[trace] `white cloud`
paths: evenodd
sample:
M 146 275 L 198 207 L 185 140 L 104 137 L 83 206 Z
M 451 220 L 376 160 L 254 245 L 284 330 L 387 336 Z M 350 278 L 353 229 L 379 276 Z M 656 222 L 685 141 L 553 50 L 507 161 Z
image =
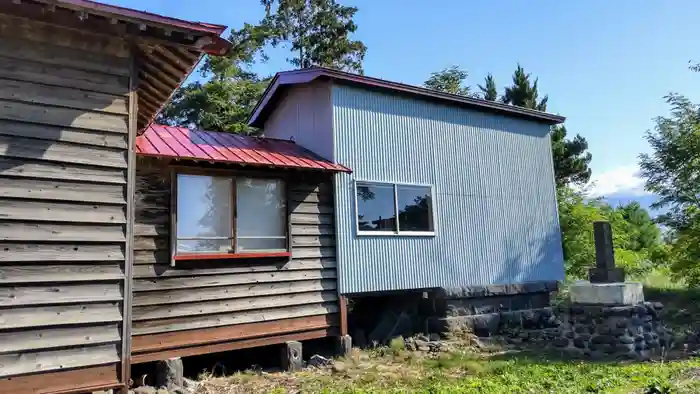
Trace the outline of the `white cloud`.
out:
M 630 165 L 616 168 L 596 174 L 594 173 L 590 182 L 586 188 L 587 194 L 591 197 L 603 197 L 622 194 L 629 196 L 642 196 L 651 194 L 644 190 L 644 181 L 639 175 L 639 168 L 635 165 Z

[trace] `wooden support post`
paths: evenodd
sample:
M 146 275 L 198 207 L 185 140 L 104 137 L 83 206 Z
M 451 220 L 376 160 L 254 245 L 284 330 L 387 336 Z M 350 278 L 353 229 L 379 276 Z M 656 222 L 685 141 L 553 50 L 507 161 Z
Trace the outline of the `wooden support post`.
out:
M 300 370 L 303 368 L 302 347 L 302 343 L 297 341 L 287 341 L 283 346 L 281 353 L 282 368 L 287 371 L 291 372 Z
M 348 335 L 348 324 L 347 319 L 348 321 L 347 310 L 347 300 L 345 296 L 339 295 L 339 302 L 340 324 L 340 332 L 341 336 Z
M 337 337 L 336 348 L 336 352 L 338 356 L 345 357 L 349 355 L 351 351 L 352 347 L 352 339 L 350 335 L 342 335 Z

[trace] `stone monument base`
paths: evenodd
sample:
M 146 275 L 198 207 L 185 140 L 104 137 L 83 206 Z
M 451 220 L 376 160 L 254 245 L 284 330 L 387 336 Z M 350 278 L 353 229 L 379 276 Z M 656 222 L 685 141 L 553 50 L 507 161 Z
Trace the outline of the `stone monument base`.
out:
M 616 283 L 594 283 L 583 282 L 572 284 L 569 289 L 571 304 L 594 305 L 606 305 L 613 306 L 636 305 L 644 302 L 643 287 L 641 283 L 632 282 Z

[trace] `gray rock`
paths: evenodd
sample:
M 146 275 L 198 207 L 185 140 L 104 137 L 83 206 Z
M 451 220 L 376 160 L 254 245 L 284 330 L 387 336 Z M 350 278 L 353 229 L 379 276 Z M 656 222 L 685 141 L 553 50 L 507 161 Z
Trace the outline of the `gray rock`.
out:
M 159 388 L 156 392 L 156 394 L 170 394 L 168 389 L 164 388 Z M 173 388 L 173 392 L 175 389 L 176 388 Z
M 431 350 L 431 348 L 429 346 L 425 345 L 421 346 L 419 346 L 418 345 L 417 350 L 424 352 L 427 352 Z
M 180 358 L 170 358 L 172 359 L 158 361 L 155 366 L 156 372 L 156 377 L 155 384 L 159 387 L 164 387 L 167 389 L 183 386 L 183 379 L 184 369 L 182 361 Z
M 632 337 L 626 335 L 619 338 L 618 339 L 619 342 L 623 344 L 634 344 L 635 340 L 636 339 Z
M 626 354 L 635 349 L 635 348 L 634 344 L 627 344 L 617 343 L 614 348 L 615 352 L 620 353 L 624 353 Z
M 133 388 L 134 394 L 157 394 L 157 392 L 156 388 L 149 386 L 141 386 L 134 389 Z
M 441 340 L 441 338 L 439 334 L 437 333 L 430 333 L 429 338 L 427 338 L 431 341 L 437 341 Z
M 596 335 L 591 338 L 591 342 L 595 344 L 607 344 L 614 343 L 615 339 L 613 337 L 606 335 Z
M 587 344 L 587 341 L 584 340 L 579 337 L 574 339 L 573 343 L 576 348 L 580 348 L 581 349 L 586 348 Z
M 553 345 L 557 347 L 565 347 L 569 345 L 569 339 L 565 338 L 558 338 L 553 341 Z
M 322 356 L 316 354 L 312 356 L 311 356 L 307 364 L 308 366 L 317 367 L 323 367 L 329 365 L 331 362 L 331 360 Z

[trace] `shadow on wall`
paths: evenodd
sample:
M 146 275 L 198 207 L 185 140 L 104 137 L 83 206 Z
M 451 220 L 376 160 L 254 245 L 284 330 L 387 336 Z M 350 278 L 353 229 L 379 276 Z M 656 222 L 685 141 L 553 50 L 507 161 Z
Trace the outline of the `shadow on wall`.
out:
M 341 99 L 334 98 L 334 105 L 348 109 L 409 119 L 423 119 L 474 128 L 487 129 L 536 137 L 545 137 L 549 132 L 549 126 L 545 124 L 491 113 L 482 112 L 476 109 L 470 109 L 426 100 L 422 100 L 396 95 L 362 89 L 343 86 L 334 88 L 334 95 Z

